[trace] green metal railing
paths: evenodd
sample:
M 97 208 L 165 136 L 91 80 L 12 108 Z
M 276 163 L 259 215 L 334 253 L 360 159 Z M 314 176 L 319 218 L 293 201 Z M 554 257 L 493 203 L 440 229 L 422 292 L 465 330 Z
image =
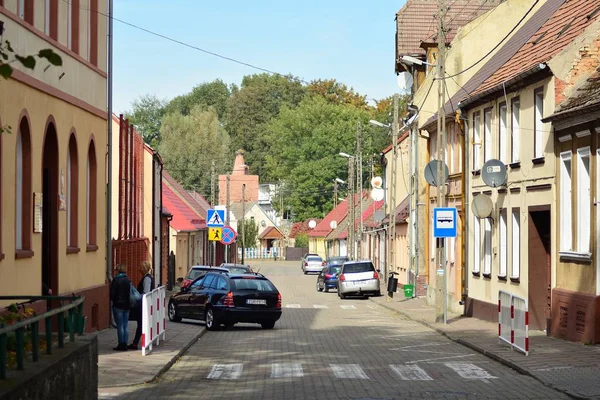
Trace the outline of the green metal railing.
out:
M 56 301 L 70 301 L 70 303 L 43 313 L 6 326 L 0 322 L 0 379 L 6 379 L 8 346 L 8 336 L 14 332 L 16 347 L 16 370 L 24 370 L 25 348 L 25 330 L 31 330 L 31 354 L 33 363 L 39 361 L 39 350 L 40 346 L 39 325 L 43 319 L 45 326 L 46 354 L 52 354 L 53 335 L 52 328 L 52 317 L 57 315 L 57 334 L 58 348 L 64 348 L 65 324 L 69 333 L 69 342 L 75 342 L 75 332 L 82 336 L 84 327 L 83 304 L 85 297 L 81 296 L 0 296 L 0 301 L 7 300 L 28 300 L 23 303 L 19 303 L 18 307 L 37 301 L 46 301 L 50 303 Z

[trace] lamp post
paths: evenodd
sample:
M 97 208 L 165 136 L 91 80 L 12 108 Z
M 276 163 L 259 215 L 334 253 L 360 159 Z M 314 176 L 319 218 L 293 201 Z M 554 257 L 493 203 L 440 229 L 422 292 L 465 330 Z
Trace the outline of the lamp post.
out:
M 354 225 L 355 221 L 354 202 L 354 168 L 355 156 L 342 152 L 338 154 L 343 157 L 348 158 L 348 228 L 347 226 L 348 231 L 347 236 L 348 257 L 353 260 L 354 256 Z

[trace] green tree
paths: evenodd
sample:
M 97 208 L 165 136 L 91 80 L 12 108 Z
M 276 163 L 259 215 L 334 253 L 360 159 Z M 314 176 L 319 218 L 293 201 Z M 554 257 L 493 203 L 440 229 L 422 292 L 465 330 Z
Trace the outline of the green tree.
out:
M 244 77 L 240 89 L 233 92 L 227 103 L 226 128 L 231 136 L 233 149 L 244 149 L 246 164 L 250 166 L 251 173 L 256 174 L 267 180 L 271 179 L 265 167 L 265 156 L 268 152 L 271 144 L 265 133 L 267 124 L 278 115 L 282 107 L 296 107 L 305 96 L 306 90 L 299 80 L 290 76 L 271 75 L 264 73 Z
M 349 104 L 364 109 L 368 109 L 369 107 L 366 100 L 366 96 L 356 93 L 353 88 L 349 88 L 344 84 L 338 82 L 334 79 L 325 79 L 327 80 L 318 79 L 310 82 L 310 83 L 307 87 L 308 94 L 315 96 L 321 96 L 327 101 L 334 104 Z
M 205 194 L 210 192 L 211 165 L 213 160 L 216 161 L 217 173 L 224 173 L 227 168 L 227 160 L 229 152 L 229 136 L 218 120 L 216 111 L 212 108 L 204 111 L 201 106 L 196 106 L 187 117 L 178 113 L 170 114 L 164 117 L 160 132 L 162 139 L 158 149 L 164 160 L 166 170 L 186 188 L 194 189 Z
M 309 246 L 309 241 L 308 234 L 304 233 L 303 233 L 296 235 L 295 243 L 294 247 L 299 248 L 308 248 Z
M 244 239 L 246 248 L 253 248 L 257 246 L 258 238 L 258 224 L 252 219 L 244 219 L 243 225 Z
M 214 81 L 202 83 L 196 86 L 188 93 L 176 97 L 171 100 L 166 107 L 166 113 L 169 114 L 177 111 L 183 115 L 188 115 L 194 107 L 200 105 L 205 108 L 212 107 L 216 110 L 219 120 L 223 120 L 227 106 L 227 102 L 235 85 L 229 86 L 219 79 Z
M 132 102 L 132 110 L 125 113 L 126 117 L 134 124 L 139 133 L 141 133 L 145 142 L 150 145 L 156 147 L 161 142 L 161 125 L 165 112 L 166 101 L 152 94 L 147 94 Z

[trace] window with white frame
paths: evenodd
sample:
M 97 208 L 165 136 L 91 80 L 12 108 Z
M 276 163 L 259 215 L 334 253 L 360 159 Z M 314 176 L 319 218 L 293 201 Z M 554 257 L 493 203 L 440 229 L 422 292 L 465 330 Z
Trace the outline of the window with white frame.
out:
M 499 127 L 498 136 L 499 156 L 499 160 L 506 164 L 507 164 L 507 120 L 507 106 L 505 102 L 502 102 L 499 107 Z
M 560 242 L 559 247 L 561 251 L 572 251 L 572 170 L 571 151 L 560 152 L 560 181 L 559 185 L 560 193 L 560 226 L 559 230 L 560 234 Z
M 511 278 L 515 278 L 515 279 L 520 277 L 520 266 L 521 250 L 520 241 L 521 237 L 520 228 L 520 209 L 513 209 L 512 212 L 512 251 L 511 249 L 512 257 L 512 265 Z
M 454 122 L 448 126 L 447 132 L 449 137 L 449 146 L 447 147 L 446 158 L 446 163 L 449 168 L 449 173 L 452 174 L 456 172 L 454 166 L 454 155 L 455 139 L 455 135 Z
M 591 192 L 590 188 L 591 184 L 590 177 L 591 179 L 590 170 L 591 166 L 590 161 L 590 147 L 578 148 L 577 185 L 577 218 L 578 222 L 577 227 L 577 251 L 581 253 L 590 253 L 590 238 L 591 216 Z
M 507 247 L 507 209 L 500 209 L 499 228 L 499 268 L 498 277 L 506 277 L 507 273 L 508 245 Z
M 24 19 L 25 19 L 25 0 L 18 0 L 18 14 L 19 18 Z
M 490 218 L 486 218 L 484 222 L 484 256 L 483 275 L 491 275 L 492 255 L 492 227 Z
M 489 108 L 484 110 L 484 163 L 492 158 L 492 141 L 491 134 L 492 136 L 491 127 L 491 122 L 492 110 L 493 109 Z
M 473 136 L 473 170 L 477 170 L 481 169 L 481 145 L 480 122 L 480 114 L 481 113 L 477 112 L 473 114 L 473 128 L 472 126 L 473 133 L 472 138 Z
M 543 157 L 543 125 L 542 121 L 543 115 L 543 103 L 544 97 L 543 88 L 535 89 L 534 96 L 534 100 L 535 118 L 534 122 L 535 126 L 534 139 L 534 158 L 539 158 Z
M 520 101 L 518 97 L 511 100 L 511 163 L 515 163 L 520 161 Z
M 480 235 L 481 231 L 480 224 L 480 220 L 477 216 L 473 216 L 473 230 L 474 234 L 473 247 L 473 272 L 478 274 L 480 272 L 481 254 L 480 255 L 481 246 Z

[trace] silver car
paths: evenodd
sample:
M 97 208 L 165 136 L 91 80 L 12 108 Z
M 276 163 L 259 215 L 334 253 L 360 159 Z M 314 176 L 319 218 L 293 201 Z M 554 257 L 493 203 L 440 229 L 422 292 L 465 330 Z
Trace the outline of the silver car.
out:
M 324 267 L 325 263 L 321 257 L 317 255 L 308 255 L 305 259 L 303 264 L 302 269 L 305 275 L 309 272 L 313 272 L 320 273 Z
M 370 260 L 360 260 L 358 261 L 348 261 L 343 263 L 338 279 L 338 296 L 342 299 L 349 295 L 366 296 L 366 295 L 381 296 L 380 286 L 379 273 L 375 268 Z

